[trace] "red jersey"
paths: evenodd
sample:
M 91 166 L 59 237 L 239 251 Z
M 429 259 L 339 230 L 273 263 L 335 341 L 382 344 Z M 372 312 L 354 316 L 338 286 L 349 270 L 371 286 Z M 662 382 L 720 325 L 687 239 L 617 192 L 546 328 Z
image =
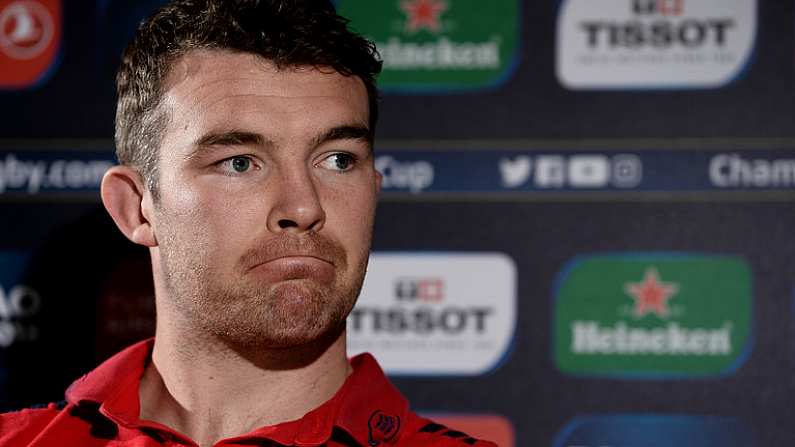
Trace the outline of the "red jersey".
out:
M 161 424 L 139 418 L 139 383 L 152 350 L 153 339 L 134 345 L 117 354 L 93 371 L 74 382 L 66 392 L 66 402 L 0 415 L 0 447 L 95 447 L 106 446 L 121 447 L 196 446 L 196 442 Z M 219 441 L 215 446 L 364 446 L 368 447 L 407 446 L 466 446 L 487 447 L 496 445 L 490 442 L 480 441 L 419 416 L 410 410 L 407 401 L 387 379 L 375 360 L 367 353 L 351 359 L 353 371 L 338 392 L 329 400 L 300 419 L 257 429 L 243 435 Z

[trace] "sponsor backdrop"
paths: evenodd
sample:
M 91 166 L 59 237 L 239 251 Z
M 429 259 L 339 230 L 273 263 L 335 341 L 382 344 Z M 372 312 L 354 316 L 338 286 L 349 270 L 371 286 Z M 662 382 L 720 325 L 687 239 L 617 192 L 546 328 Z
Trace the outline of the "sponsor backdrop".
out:
M 418 410 L 460 431 L 498 440 L 502 446 L 598 447 L 791 445 L 795 436 L 789 417 L 795 386 L 795 246 L 792 242 L 795 189 L 795 2 L 756 0 L 492 0 L 337 0 L 336 4 L 358 30 L 376 41 L 384 59 L 382 119 L 378 131 L 376 166 L 385 175 L 372 257 L 363 293 L 349 320 L 350 352 L 372 351 Z M 153 332 L 152 290 L 147 253 L 122 238 L 98 202 L 98 184 L 113 161 L 114 68 L 137 22 L 159 1 L 0 0 L 0 407 L 8 409 L 60 399 L 66 385 L 116 350 Z

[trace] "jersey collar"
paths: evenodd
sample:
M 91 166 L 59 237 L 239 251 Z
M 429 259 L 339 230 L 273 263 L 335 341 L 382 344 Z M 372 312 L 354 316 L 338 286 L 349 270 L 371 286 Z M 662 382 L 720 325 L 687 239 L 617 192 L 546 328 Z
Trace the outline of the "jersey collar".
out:
M 361 354 L 350 360 L 353 371 L 339 390 L 330 400 L 308 413 L 302 419 L 259 428 L 234 439 L 250 441 L 266 438 L 284 445 L 309 446 L 322 445 L 330 439 L 335 428 L 340 429 L 363 445 L 387 445 L 399 438 L 402 421 L 406 420 L 409 410 L 407 401 L 389 381 L 373 357 L 368 354 Z M 120 352 L 72 384 L 66 392 L 67 401 L 75 405 L 90 403 L 99 404 L 99 411 L 117 425 L 131 429 L 147 428 L 166 433 L 170 436 L 188 440 L 186 437 L 163 425 L 139 418 L 140 406 L 138 392 L 140 381 L 151 355 L 154 339 L 149 339 L 138 343 Z

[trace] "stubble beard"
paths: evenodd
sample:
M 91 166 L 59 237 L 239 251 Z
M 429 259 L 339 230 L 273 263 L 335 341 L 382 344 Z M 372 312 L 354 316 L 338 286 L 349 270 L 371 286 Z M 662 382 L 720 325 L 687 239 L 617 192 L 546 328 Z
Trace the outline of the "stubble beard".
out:
M 246 275 L 242 268 L 236 268 L 232 278 L 217 271 L 209 262 L 212 253 L 195 240 L 187 241 L 174 234 L 160 242 L 161 266 L 169 296 L 169 309 L 179 314 L 180 325 L 202 338 L 209 336 L 231 346 L 242 349 L 281 349 L 306 345 L 326 335 L 341 332 L 361 290 L 367 263 L 367 253 L 363 254 L 348 276 L 345 275 L 347 264 L 345 253 L 339 246 L 315 234 L 301 242 L 284 240 L 278 244 L 310 244 L 335 260 L 335 274 L 331 283 L 323 283 L 311 277 L 265 284 Z M 242 264 L 257 257 L 257 252 L 244 254 Z

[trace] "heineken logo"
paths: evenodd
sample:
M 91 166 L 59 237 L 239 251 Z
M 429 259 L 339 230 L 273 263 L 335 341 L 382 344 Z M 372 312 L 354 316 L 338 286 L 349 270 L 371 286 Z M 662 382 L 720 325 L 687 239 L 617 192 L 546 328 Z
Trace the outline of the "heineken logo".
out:
M 406 15 L 406 23 L 404 28 L 407 33 L 413 33 L 419 30 L 425 29 L 436 34 L 441 31 L 440 15 L 448 9 L 447 3 L 442 0 L 406 0 L 399 3 L 400 8 Z
M 689 355 L 693 354 L 702 355 L 727 355 L 731 353 L 731 337 L 732 324 L 726 323 L 717 329 L 709 330 L 698 329 L 692 330 L 682 327 L 675 323 L 651 330 L 640 328 L 634 328 L 620 322 L 611 327 L 601 326 L 597 323 L 592 321 L 582 322 L 573 322 L 571 328 L 573 337 L 572 352 L 579 354 L 656 354 Z
M 573 260 L 560 275 L 555 297 L 554 356 L 557 367 L 565 373 L 617 376 L 699 376 L 721 374 L 738 367 L 749 349 L 752 310 L 750 269 L 742 259 L 728 257 L 681 254 L 653 254 L 595 255 Z
M 518 0 L 499 0 L 490 5 L 489 14 L 482 14 L 482 3 L 475 0 L 391 0 L 374 2 L 369 0 L 341 0 L 338 5 L 338 12 L 350 19 L 353 28 L 375 42 L 383 61 L 383 70 L 378 80 L 380 89 L 474 89 L 491 86 L 504 81 L 514 64 L 518 49 L 519 29 Z
M 625 285 L 625 292 L 635 300 L 634 314 L 638 317 L 642 317 L 648 313 L 653 313 L 661 317 L 667 317 L 669 313 L 668 300 L 678 292 L 678 285 L 673 283 L 664 283 L 660 281 L 657 271 L 653 267 L 646 270 L 643 281 L 639 283 L 629 283 Z

